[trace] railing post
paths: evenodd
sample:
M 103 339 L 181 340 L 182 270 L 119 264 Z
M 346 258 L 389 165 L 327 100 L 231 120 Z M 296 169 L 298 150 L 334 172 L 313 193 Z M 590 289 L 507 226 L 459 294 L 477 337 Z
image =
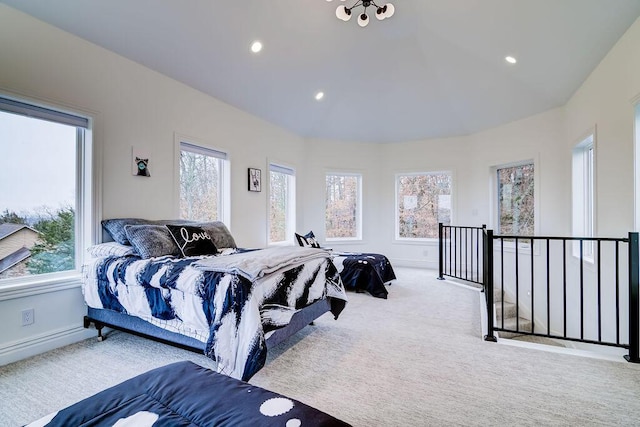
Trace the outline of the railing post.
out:
M 498 342 L 494 334 L 494 311 L 493 307 L 494 303 L 494 285 L 493 280 L 494 276 L 493 271 L 493 230 L 489 230 L 483 229 L 483 283 L 486 300 L 487 314 L 487 334 L 484 338 L 485 341 L 489 341 Z
M 639 352 L 640 348 L 640 298 L 639 291 L 640 271 L 639 267 L 640 261 L 639 241 L 637 232 L 629 232 L 629 258 L 628 262 L 629 266 L 629 355 L 624 356 L 626 360 L 633 363 L 640 363 L 640 356 Z
M 439 274 L 437 278 L 439 280 L 444 280 L 444 275 L 443 277 L 444 269 L 444 250 L 443 227 L 443 223 L 439 223 Z

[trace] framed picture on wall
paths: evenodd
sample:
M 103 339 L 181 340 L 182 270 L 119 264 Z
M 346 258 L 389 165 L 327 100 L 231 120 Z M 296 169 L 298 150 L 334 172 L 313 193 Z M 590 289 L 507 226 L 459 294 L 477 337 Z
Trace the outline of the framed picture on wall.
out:
M 261 170 L 254 168 L 248 168 L 248 191 L 259 192 L 261 191 Z

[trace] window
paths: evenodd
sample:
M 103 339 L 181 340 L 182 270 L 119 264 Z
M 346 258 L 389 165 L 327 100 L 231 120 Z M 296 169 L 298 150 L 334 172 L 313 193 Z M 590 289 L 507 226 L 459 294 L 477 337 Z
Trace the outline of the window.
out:
M 3 147 L 0 161 L 0 284 L 32 281 L 36 275 L 50 275 L 51 278 L 78 273 L 85 248 L 92 243 L 92 207 L 91 141 L 88 119 L 64 112 L 0 97 L 0 140 Z
M 534 164 L 531 163 L 496 168 L 498 200 L 498 226 L 499 234 L 504 235 L 534 235 Z
M 592 134 L 576 145 L 572 154 L 572 217 L 573 235 L 577 237 L 593 237 L 595 234 L 594 215 L 594 198 L 595 194 L 594 185 L 594 135 Z M 583 255 L 588 258 L 593 258 L 593 242 L 583 242 Z M 574 255 L 579 256 L 580 250 L 578 241 L 574 246 Z
M 451 208 L 452 178 L 450 172 L 434 172 L 430 173 L 400 174 L 396 176 L 396 239 L 417 239 L 438 238 L 439 226 L 440 221 L 446 225 L 451 225 Z
M 292 240 L 295 234 L 295 225 L 296 221 L 295 212 L 296 205 L 295 196 L 295 171 L 290 168 L 274 164 L 269 164 L 269 243 L 288 242 Z
M 326 239 L 361 239 L 361 185 L 362 179 L 360 174 L 350 174 L 330 173 L 326 175 L 326 204 L 325 217 Z
M 227 153 L 186 142 L 180 142 L 179 195 L 179 215 L 181 219 L 185 219 L 201 221 L 225 221 L 228 217 L 227 208 L 228 204 L 226 186 Z

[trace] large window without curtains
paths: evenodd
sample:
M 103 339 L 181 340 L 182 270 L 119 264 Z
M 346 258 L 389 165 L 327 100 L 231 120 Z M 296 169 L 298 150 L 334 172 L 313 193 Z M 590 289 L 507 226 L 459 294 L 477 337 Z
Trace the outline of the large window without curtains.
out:
M 295 226 L 296 218 L 295 211 L 296 207 L 295 192 L 295 171 L 291 168 L 275 164 L 269 164 L 269 243 L 289 242 L 293 239 L 295 232 Z
M 28 283 L 37 275 L 51 275 L 52 278 L 67 274 L 78 274 L 85 247 L 92 243 L 92 145 L 88 118 L 11 99 L 0 97 L 0 226 L 0 286 L 17 281 Z
M 451 208 L 452 178 L 450 172 L 431 172 L 427 173 L 396 174 L 396 239 L 419 239 L 438 238 L 438 225 L 441 221 L 444 225 L 450 225 L 452 209 Z
M 517 165 L 500 167 L 496 168 L 498 216 L 497 218 L 499 234 L 506 235 L 533 235 L 535 222 L 534 187 L 534 163 L 527 163 Z
M 180 142 L 180 166 L 179 173 L 180 193 L 179 212 L 180 218 L 201 221 L 225 221 L 226 204 L 225 177 L 227 161 L 227 153 L 187 142 Z
M 326 196 L 325 227 L 326 239 L 361 239 L 361 192 L 362 178 L 360 174 L 340 173 L 328 173 L 326 176 Z

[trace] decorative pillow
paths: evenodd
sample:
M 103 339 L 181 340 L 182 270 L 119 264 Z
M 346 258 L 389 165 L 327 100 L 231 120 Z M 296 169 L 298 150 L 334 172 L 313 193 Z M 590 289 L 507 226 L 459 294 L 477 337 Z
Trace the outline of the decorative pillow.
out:
M 152 222 L 149 220 L 137 218 L 115 218 L 101 221 L 103 227 L 113 239 L 116 242 L 125 245 L 130 245 L 125 229 L 126 225 L 135 225 L 148 224 Z
M 211 237 L 211 239 L 217 248 L 237 248 L 236 242 L 228 229 L 224 223 L 219 221 L 214 221 L 212 222 L 204 222 L 188 225 L 198 226 L 202 227 Z
M 204 228 L 195 226 L 185 225 L 165 225 L 184 257 L 206 255 L 214 255 L 217 253 L 217 249 L 209 234 Z
M 237 248 L 235 241 L 225 224 L 219 221 L 207 222 L 199 222 L 188 220 L 152 220 L 136 218 L 115 218 L 102 221 L 102 226 L 116 242 L 126 245 L 131 245 L 124 228 L 128 225 L 185 225 L 200 226 L 208 232 L 217 248 Z
M 299 245 L 303 247 L 309 247 L 320 248 L 320 244 L 319 243 L 316 239 L 314 234 L 312 230 L 305 235 L 303 236 L 297 233 L 295 235 Z
M 131 255 L 135 255 L 136 253 L 133 247 L 131 246 L 121 244 L 114 241 L 115 242 L 107 242 L 94 245 L 88 248 L 87 251 L 91 257 L 96 258 L 112 256 L 120 257 L 125 256 Z
M 159 257 L 167 255 L 180 256 L 181 252 L 165 226 L 161 225 L 145 224 L 147 225 L 125 225 L 125 231 L 128 239 L 140 257 L 145 258 Z

